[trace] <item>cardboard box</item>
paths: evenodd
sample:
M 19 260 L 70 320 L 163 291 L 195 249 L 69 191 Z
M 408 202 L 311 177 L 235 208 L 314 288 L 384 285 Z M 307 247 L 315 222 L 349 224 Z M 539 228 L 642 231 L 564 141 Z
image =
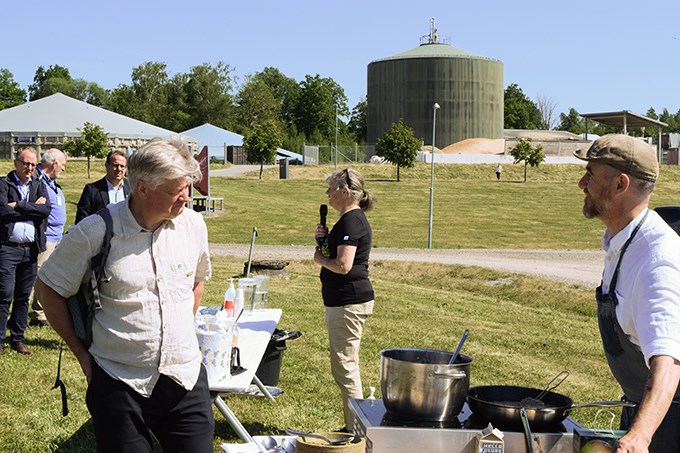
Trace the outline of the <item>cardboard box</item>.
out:
M 616 443 L 628 431 L 620 430 L 601 430 L 582 428 L 575 428 L 573 432 L 573 449 L 574 453 L 609 453 Z

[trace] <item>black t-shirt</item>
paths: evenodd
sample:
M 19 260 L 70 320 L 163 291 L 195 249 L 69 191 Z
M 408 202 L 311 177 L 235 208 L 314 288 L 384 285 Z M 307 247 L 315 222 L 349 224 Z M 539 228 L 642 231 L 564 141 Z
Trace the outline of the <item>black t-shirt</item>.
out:
M 374 299 L 374 292 L 368 276 L 368 263 L 372 242 L 372 231 L 364 213 L 361 209 L 353 209 L 344 214 L 333 227 L 328 236 L 328 249 L 330 254 L 329 258 L 333 259 L 337 258 L 337 247 L 343 245 L 356 246 L 357 248 L 352 268 L 346 275 L 337 274 L 322 266 L 320 276 L 322 284 L 322 293 L 325 306 L 330 306 L 334 307 L 367 302 Z

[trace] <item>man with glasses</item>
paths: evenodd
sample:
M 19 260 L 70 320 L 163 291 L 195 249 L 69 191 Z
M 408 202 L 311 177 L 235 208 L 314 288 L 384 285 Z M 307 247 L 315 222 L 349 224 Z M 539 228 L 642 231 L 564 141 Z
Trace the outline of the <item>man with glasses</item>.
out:
M 125 200 L 130 194 L 130 188 L 128 183 L 125 179 L 127 164 L 127 156 L 124 151 L 114 150 L 109 153 L 106 158 L 106 173 L 105 177 L 93 183 L 87 184 L 84 188 L 77 206 L 77 210 L 75 222 L 76 224 L 86 217 L 98 211 L 109 204 L 117 203 Z
M 39 253 L 45 251 L 46 243 L 45 233 L 47 221 L 51 208 L 46 186 L 36 177 L 37 153 L 32 147 L 26 147 L 19 152 L 14 162 L 15 170 L 9 173 L 6 178 L 0 179 L 0 351 L 4 348 L 7 327 L 10 331 L 10 348 L 21 354 L 27 355 L 31 353 L 24 343 L 24 333 L 27 327 L 29 298 L 37 273 L 37 258 Z

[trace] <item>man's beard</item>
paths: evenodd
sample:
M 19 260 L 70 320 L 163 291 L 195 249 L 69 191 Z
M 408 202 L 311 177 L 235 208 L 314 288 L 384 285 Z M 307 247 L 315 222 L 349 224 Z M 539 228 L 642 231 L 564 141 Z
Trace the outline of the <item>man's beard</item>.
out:
M 582 211 L 584 216 L 589 219 L 599 217 L 603 214 L 608 213 L 611 209 L 612 203 L 609 194 L 604 194 L 600 200 L 595 201 L 591 195 L 586 195 Z

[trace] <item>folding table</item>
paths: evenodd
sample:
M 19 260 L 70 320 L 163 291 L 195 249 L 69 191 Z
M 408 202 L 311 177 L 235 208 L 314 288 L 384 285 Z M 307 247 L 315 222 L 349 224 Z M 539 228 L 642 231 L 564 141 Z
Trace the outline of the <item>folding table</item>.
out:
M 257 377 L 255 373 L 263 357 L 269 342 L 282 314 L 282 309 L 267 309 L 244 313 L 238 323 L 239 332 L 238 347 L 240 351 L 241 366 L 246 369 L 239 374 L 217 381 L 209 381 L 209 387 L 214 404 L 243 441 L 248 442 L 254 442 L 252 437 L 220 396 L 220 393 L 245 393 L 251 383 L 255 383 L 262 393 L 269 399 L 275 401 L 268 390 Z

